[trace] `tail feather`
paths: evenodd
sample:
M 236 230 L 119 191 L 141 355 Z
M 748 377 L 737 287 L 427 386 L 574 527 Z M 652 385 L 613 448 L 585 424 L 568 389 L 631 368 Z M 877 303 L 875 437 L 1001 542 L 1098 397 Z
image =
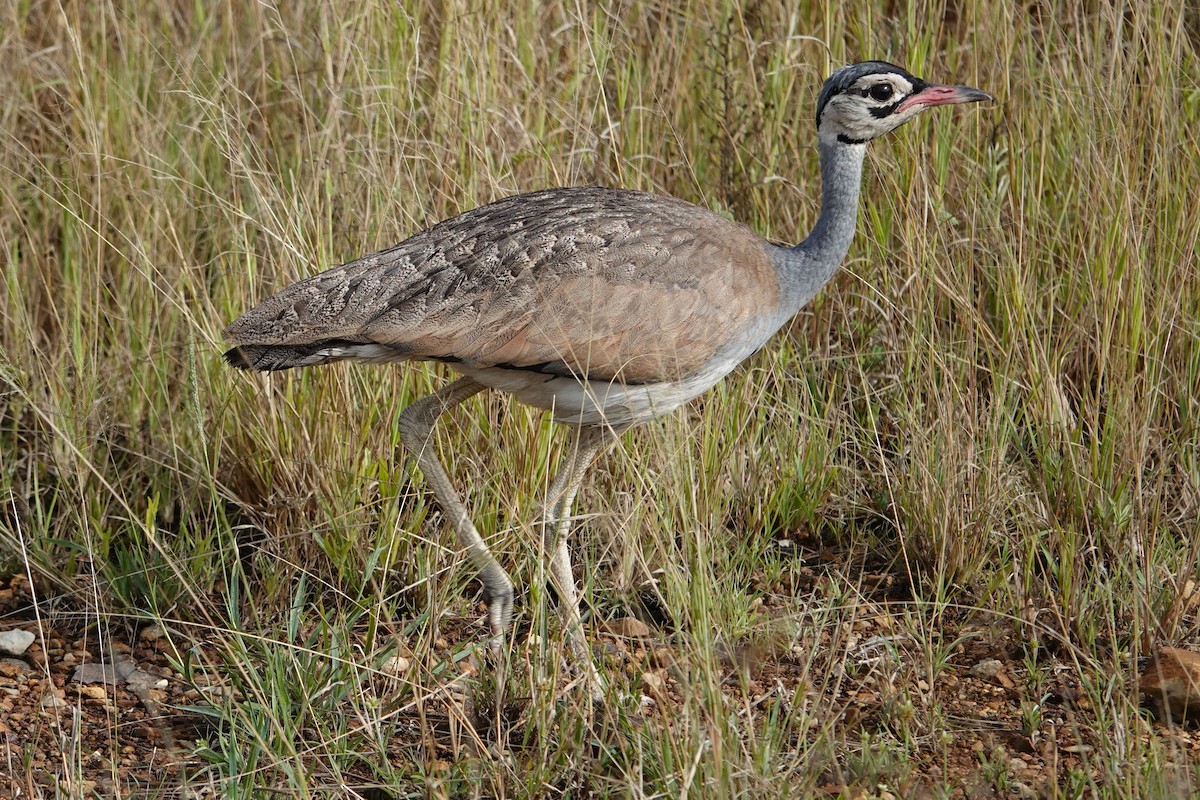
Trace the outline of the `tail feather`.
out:
M 274 371 L 320 363 L 326 360 L 316 356 L 312 348 L 291 346 L 253 345 L 242 345 L 224 352 L 224 359 L 229 365 L 238 369 L 258 371 Z
M 223 358 L 227 364 L 235 368 L 243 370 L 251 370 L 256 369 L 249 357 L 244 351 L 242 347 L 235 347 L 228 350 L 223 354 Z
M 223 358 L 231 366 L 237 369 L 259 371 L 277 371 L 300 367 L 313 366 L 340 360 L 350 359 L 377 362 L 406 360 L 404 355 L 396 350 L 379 344 L 331 341 L 324 341 L 315 343 L 299 345 L 240 345 L 225 352 Z

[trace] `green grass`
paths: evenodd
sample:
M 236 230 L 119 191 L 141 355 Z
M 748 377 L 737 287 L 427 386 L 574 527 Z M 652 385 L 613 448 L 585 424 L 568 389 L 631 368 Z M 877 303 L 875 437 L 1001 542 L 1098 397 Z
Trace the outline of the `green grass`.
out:
M 345 796 L 345 786 L 386 785 L 394 796 L 805 796 L 834 785 L 847 797 L 951 796 L 966 780 L 1002 792 L 1014 782 L 1001 739 L 951 707 L 973 642 L 1014 643 L 1020 681 L 1010 701 L 1036 739 L 1068 728 L 1093 749 L 1062 761 L 1041 791 L 1056 797 L 1186 796 L 1198 783 L 1190 753 L 1137 707 L 1137 660 L 1157 645 L 1197 645 L 1200 621 L 1184 587 L 1200 578 L 1200 16 L 1190 2 L 860 3 L 513 4 L 504 15 L 443 3 L 64 3 L 17 0 L 0 18 L 0 573 L 32 572 L 48 614 L 121 628 L 137 618 L 169 621 L 183 676 L 204 688 L 211 734 L 196 740 L 193 776 L 240 796 Z M 532 519 L 559 458 L 548 422 L 496 395 L 470 401 L 442 425 L 438 442 L 482 532 L 521 587 L 519 637 L 499 674 L 473 651 L 484 639 L 476 582 L 399 443 L 394 424 L 402 405 L 446 381 L 441 367 L 336 367 L 256 379 L 231 371 L 219 359 L 223 324 L 274 290 L 474 206 L 521 190 L 592 182 L 670 193 L 734 216 L 770 238 L 798 241 L 815 219 L 819 189 L 812 120 L 816 91 L 833 65 L 883 57 L 931 79 L 976 85 L 998 96 L 993 105 L 935 112 L 871 147 L 858 237 L 842 274 L 761 354 L 685 411 L 627 435 L 584 486 L 574 547 L 589 624 L 633 613 L 652 621 L 674 658 L 662 697 L 643 676 L 654 664 L 602 659 L 610 697 L 589 713 L 571 675 L 553 598 L 539 586 L 542 556 Z M 398 645 L 413 661 L 399 681 L 377 672 Z M 1069 685 L 1076 698 L 1045 718 L 1043 698 Z M 976 738 L 983 744 L 968 770 L 958 758 Z

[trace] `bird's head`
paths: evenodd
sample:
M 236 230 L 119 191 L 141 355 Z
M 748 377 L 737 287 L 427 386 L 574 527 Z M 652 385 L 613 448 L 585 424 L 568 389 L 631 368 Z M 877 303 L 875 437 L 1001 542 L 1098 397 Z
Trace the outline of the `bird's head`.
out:
M 916 77 L 902 68 L 886 62 L 873 61 L 853 64 L 837 70 L 826 80 L 819 97 L 816 115 L 818 133 L 821 140 L 834 139 L 843 143 L 862 144 L 899 127 L 927 108 L 937 105 L 973 102 L 993 99 L 988 93 L 970 87 L 933 84 Z

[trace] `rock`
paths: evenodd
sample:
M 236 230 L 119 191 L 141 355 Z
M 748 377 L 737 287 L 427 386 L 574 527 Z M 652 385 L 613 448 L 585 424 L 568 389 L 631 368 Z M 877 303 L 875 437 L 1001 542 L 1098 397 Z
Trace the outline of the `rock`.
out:
M 1004 668 L 1004 663 L 996 659 L 985 659 L 974 665 L 968 672 L 968 676 L 985 679 L 994 679 Z
M 398 676 L 408 671 L 411 665 L 410 659 L 400 655 L 395 655 L 384 661 L 380 666 L 380 671 L 387 675 Z
M 71 679 L 76 684 L 101 684 L 105 683 L 116 685 L 120 678 L 114 665 L 89 662 L 77 666 Z
M 164 628 L 158 624 L 152 624 L 141 631 L 139 635 L 139 639 L 144 642 L 154 642 L 164 638 L 166 634 Z
M 1161 648 L 1139 678 L 1139 689 L 1157 703 L 1161 716 L 1168 716 L 1177 721 L 1186 718 L 1190 712 L 1193 716 L 1200 712 L 1200 654 L 1177 648 Z
M 606 640 L 601 640 L 593 643 L 592 648 L 594 654 L 599 657 L 617 664 L 625 662 L 628 658 L 628 649 L 618 642 Z
M 37 638 L 34 634 L 27 631 L 17 629 L 0 632 L 0 654 L 11 656 L 21 656 Z
M 650 629 L 646 624 L 635 618 L 629 617 L 619 619 L 610 621 L 606 625 L 607 630 L 614 635 L 625 638 L 640 638 L 650 636 Z
M 1037 791 L 1027 784 L 1019 781 L 1013 781 L 1008 784 L 1010 794 L 1024 800 L 1036 800 L 1040 796 Z
M 665 676 L 662 671 L 648 671 L 641 674 L 643 685 L 650 696 L 662 698 L 666 692 L 666 683 Z
M 74 687 L 80 696 L 95 700 L 107 700 L 107 691 L 103 685 L 78 685 Z
M 152 674 L 140 669 L 135 669 L 125 676 L 126 685 L 134 692 L 142 691 L 161 690 L 166 689 L 169 685 L 167 680 L 156 675 Z
M 24 661 L 20 659 L 10 658 L 0 658 L 0 676 L 4 677 L 13 678 L 30 671 L 30 666 Z
M 92 662 L 81 664 L 76 667 L 71 679 L 75 684 L 107 684 L 115 686 L 123 683 L 136 693 L 157 689 L 165 689 L 168 685 L 168 680 L 138 668 L 132 660 L 118 654 L 116 660 L 112 663 L 104 664 Z
M 674 652 L 668 647 L 658 647 L 653 649 L 650 655 L 650 662 L 653 666 L 661 668 L 671 668 L 676 666 L 676 658 Z
M 60 691 L 53 691 L 46 694 L 40 702 L 41 708 L 46 709 L 65 707 L 69 704 L 62 695 Z

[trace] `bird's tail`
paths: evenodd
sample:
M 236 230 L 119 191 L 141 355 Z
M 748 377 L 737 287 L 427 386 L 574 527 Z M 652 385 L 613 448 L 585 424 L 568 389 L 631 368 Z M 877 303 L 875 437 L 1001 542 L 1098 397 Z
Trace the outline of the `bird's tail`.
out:
M 238 369 L 258 371 L 276 371 L 322 363 L 327 360 L 316 355 L 310 347 L 300 346 L 244 345 L 230 349 L 224 353 L 224 359 L 230 365 Z
M 406 360 L 397 350 L 379 344 L 328 340 L 320 342 L 296 345 L 241 345 L 224 352 L 224 360 L 230 365 L 238 369 L 258 371 L 277 371 L 300 367 L 313 366 L 340 360 L 351 359 L 372 362 L 380 362 Z

